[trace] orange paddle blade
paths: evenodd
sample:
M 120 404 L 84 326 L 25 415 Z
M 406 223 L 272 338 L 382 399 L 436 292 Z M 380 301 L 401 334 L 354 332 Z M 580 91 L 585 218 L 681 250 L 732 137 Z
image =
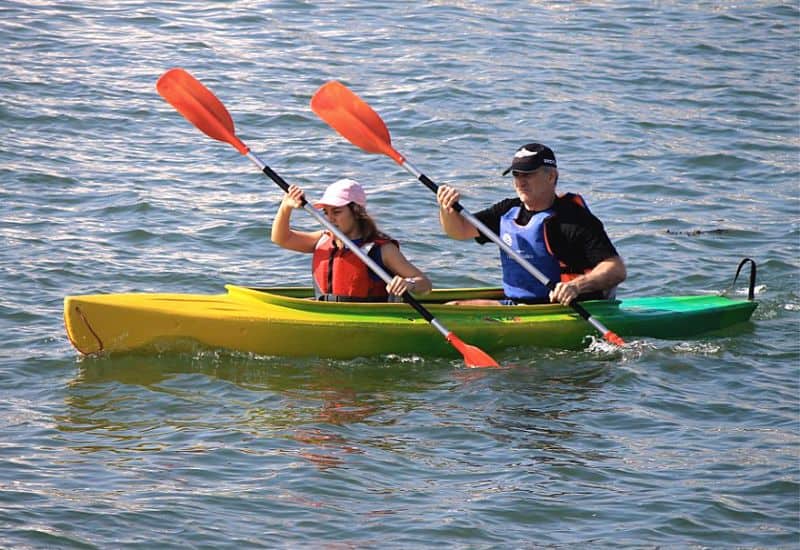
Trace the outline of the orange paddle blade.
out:
M 222 103 L 212 92 L 185 70 L 180 68 L 174 68 L 167 71 L 157 80 L 156 88 L 160 95 L 197 128 L 213 139 L 230 143 L 242 154 L 247 154 L 249 149 L 235 134 L 233 121 L 228 111 Z
M 479 348 L 465 343 L 453 333 L 447 334 L 447 340 L 463 355 L 466 365 L 471 368 L 499 368 L 500 366 L 494 359 L 485 352 Z
M 391 139 L 387 126 L 378 114 L 364 101 L 348 88 L 337 81 L 330 81 L 319 88 L 311 98 L 311 110 L 344 137 L 358 147 L 368 152 L 384 154 L 390 157 L 399 164 L 403 163 L 403 157 L 391 146 Z

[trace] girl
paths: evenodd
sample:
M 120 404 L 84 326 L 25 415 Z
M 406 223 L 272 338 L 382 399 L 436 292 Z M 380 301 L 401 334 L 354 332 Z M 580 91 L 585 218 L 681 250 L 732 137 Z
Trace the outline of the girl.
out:
M 271 236 L 273 242 L 284 248 L 305 253 L 312 253 L 312 269 L 316 299 L 330 301 L 387 301 L 392 296 L 400 296 L 407 290 L 416 294 L 428 294 L 432 288 L 431 281 L 400 252 L 398 243 L 377 229 L 375 222 L 366 212 L 366 195 L 361 185 L 352 179 L 340 179 L 329 186 L 320 200 L 314 203 L 314 207 L 323 209 L 327 219 L 374 260 L 394 276 L 390 283 L 386 284 L 330 231 L 324 230 L 309 232 L 291 230 L 290 221 L 292 210 L 302 208 L 304 193 L 299 187 L 292 185 L 283 199 L 273 222 Z

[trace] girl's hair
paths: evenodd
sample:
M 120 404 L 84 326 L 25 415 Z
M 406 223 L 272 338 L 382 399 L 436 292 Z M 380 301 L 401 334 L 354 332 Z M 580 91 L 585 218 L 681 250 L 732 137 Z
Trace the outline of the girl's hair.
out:
M 352 213 L 358 225 L 362 240 L 368 242 L 372 241 L 378 238 L 385 239 L 390 239 L 390 237 L 378 229 L 376 223 L 367 212 L 364 207 L 354 202 L 349 202 L 348 207 Z

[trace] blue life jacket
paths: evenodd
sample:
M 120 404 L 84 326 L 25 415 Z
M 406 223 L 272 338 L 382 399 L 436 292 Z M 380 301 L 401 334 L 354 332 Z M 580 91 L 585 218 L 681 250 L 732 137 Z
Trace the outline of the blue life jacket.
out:
M 521 207 L 517 206 L 508 210 L 500 219 L 500 238 L 511 248 L 535 267 L 551 281 L 558 282 L 561 277 L 561 267 L 558 260 L 550 251 L 545 237 L 545 221 L 555 214 L 552 207 L 533 215 L 527 225 L 521 226 L 515 222 Z M 549 289 L 541 283 L 501 249 L 500 256 L 502 267 L 502 280 L 504 293 L 507 298 L 523 300 L 546 300 L 549 295 Z

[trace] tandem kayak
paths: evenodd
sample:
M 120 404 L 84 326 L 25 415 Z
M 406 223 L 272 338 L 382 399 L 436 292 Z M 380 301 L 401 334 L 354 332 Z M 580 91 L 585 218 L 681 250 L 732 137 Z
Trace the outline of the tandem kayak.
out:
M 188 351 L 200 348 L 221 349 L 272 356 L 302 357 L 311 356 L 343 359 L 390 354 L 450 357 L 458 352 L 406 303 L 342 303 L 314 301 L 311 287 L 250 288 L 226 284 L 224 295 L 140 293 L 67 296 L 64 301 L 64 316 L 67 335 L 75 348 L 83 354 Z M 502 298 L 502 290 L 497 288 L 435 290 L 421 301 L 430 312 L 463 340 L 490 352 L 523 345 L 581 350 L 586 344 L 586 337 L 593 334 L 593 329 L 573 309 L 556 304 L 505 306 L 445 305 L 446 301 L 479 298 Z M 591 301 L 581 302 L 588 312 L 622 337 L 689 338 L 748 321 L 757 305 L 753 300 L 710 295 L 627 298 L 622 301 Z

